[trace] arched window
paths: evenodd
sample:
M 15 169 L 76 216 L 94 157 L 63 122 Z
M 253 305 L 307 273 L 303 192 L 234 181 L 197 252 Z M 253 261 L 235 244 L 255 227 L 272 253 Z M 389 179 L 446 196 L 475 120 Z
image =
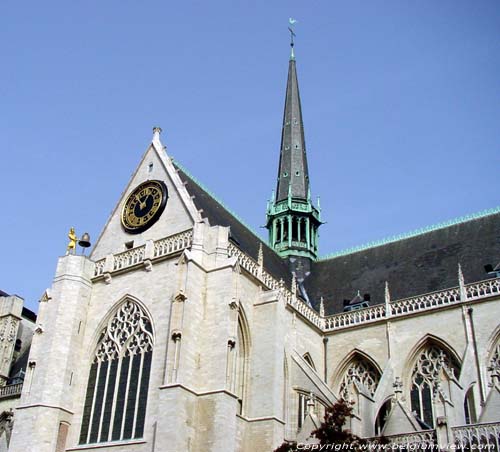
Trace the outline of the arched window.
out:
M 340 386 L 339 393 L 342 398 L 347 401 L 353 401 L 354 387 L 355 384 L 362 385 L 369 394 L 373 396 L 380 380 L 380 373 L 369 361 L 360 356 L 355 356 L 351 361 L 344 373 Z
M 153 334 L 151 321 L 143 309 L 132 300 L 126 300 L 118 309 L 101 333 L 91 366 L 88 382 L 82 421 L 80 444 L 94 443 L 139 438 L 143 436 L 153 345 Z
M 246 397 L 246 383 L 248 371 L 249 341 L 248 332 L 241 314 L 238 317 L 237 335 L 233 350 L 231 348 L 228 362 L 232 369 L 232 374 L 230 378 L 230 389 L 238 397 L 239 410 L 239 414 L 243 414 L 245 395 Z
M 500 336 L 496 339 L 496 344 L 492 351 L 490 358 L 488 362 L 488 370 L 491 382 L 493 382 L 493 374 L 494 372 L 498 372 L 500 369 Z
M 411 409 L 418 417 L 422 421 L 430 427 L 434 427 L 434 417 L 432 400 L 434 392 L 439 388 L 441 370 L 444 370 L 447 375 L 454 378 L 459 372 L 459 364 L 451 355 L 436 344 L 430 343 L 422 349 L 418 355 L 412 372 L 411 381 Z
M 465 396 L 464 401 L 465 424 L 469 424 L 476 423 L 477 421 L 476 413 L 475 409 L 474 396 L 473 387 L 470 387 Z
M 380 435 L 387 421 L 389 413 L 390 413 L 392 406 L 392 400 L 390 399 L 383 404 L 379 410 L 376 418 L 375 427 L 375 435 Z

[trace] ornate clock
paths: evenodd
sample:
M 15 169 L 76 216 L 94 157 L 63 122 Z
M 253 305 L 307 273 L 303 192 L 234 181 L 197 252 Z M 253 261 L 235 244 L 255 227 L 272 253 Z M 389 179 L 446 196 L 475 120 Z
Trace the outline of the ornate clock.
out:
M 123 207 L 121 218 L 122 225 L 125 231 L 132 234 L 136 234 L 144 231 L 153 225 L 160 217 L 166 205 L 168 197 L 168 193 L 167 188 L 164 182 L 157 180 L 149 180 L 136 187 L 128 196 Z

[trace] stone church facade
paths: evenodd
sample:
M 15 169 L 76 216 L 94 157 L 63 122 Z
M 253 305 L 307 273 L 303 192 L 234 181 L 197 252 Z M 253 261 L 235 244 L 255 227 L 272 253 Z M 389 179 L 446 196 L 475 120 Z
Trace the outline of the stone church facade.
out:
M 438 444 L 441 449 L 456 444 L 490 441 L 498 449 L 500 430 L 500 276 L 495 266 L 500 260 L 500 209 L 322 259 L 318 259 L 318 230 L 321 226 L 321 210 L 311 202 L 303 124 L 294 53 L 289 62 L 277 188 L 267 208 L 268 242 L 257 236 L 177 163 L 170 158 L 156 127 L 151 141 L 89 256 L 69 254 L 59 258 L 53 283 L 42 296 L 36 321 L 26 311 L 23 320 L 21 299 L 1 293 L 2 349 L 0 400 L 0 450 L 44 452 L 89 450 L 142 452 L 225 451 L 271 451 L 285 440 L 304 442 L 322 419 L 325 408 L 341 398 L 354 402 L 354 416 L 348 427 L 356 434 L 369 438 L 383 434 L 395 443 Z M 15 340 L 24 321 L 24 334 L 33 337 L 22 362 L 14 352 Z M 12 369 L 22 369 L 19 379 L 14 381 Z

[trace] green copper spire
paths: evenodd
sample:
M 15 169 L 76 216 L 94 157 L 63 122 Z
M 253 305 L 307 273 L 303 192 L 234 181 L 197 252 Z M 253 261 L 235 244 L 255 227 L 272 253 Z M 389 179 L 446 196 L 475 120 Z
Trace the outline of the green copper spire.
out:
M 277 183 L 275 195 L 268 204 L 267 215 L 267 223 L 270 245 L 284 258 L 288 258 L 292 270 L 300 280 L 304 278 L 311 261 L 316 259 L 318 249 L 317 230 L 321 223 L 319 209 L 312 204 L 311 198 L 302 114 L 297 75 L 295 55 L 293 51 L 295 34 L 290 27 L 291 37 L 291 44 L 292 52 L 289 61 L 285 102 Z M 293 25 L 291 18 L 289 23 Z

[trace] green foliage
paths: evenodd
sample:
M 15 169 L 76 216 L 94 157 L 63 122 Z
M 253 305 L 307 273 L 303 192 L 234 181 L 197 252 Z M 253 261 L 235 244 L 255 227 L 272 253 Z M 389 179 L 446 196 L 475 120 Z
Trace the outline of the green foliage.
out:
M 343 428 L 349 418 L 353 417 L 353 406 L 342 399 L 334 404 L 334 405 L 326 409 L 324 420 L 318 429 L 312 432 L 310 436 L 317 438 L 320 445 L 335 444 L 345 444 L 349 445 L 349 451 L 354 451 L 361 450 L 360 446 L 366 443 L 366 441 L 351 433 L 351 431 Z
M 272 452 L 293 452 L 297 451 L 297 443 L 295 442 L 287 442 L 285 441 L 276 449 Z
M 360 451 L 363 444 L 366 444 L 366 441 L 346 430 L 343 428 L 348 420 L 353 417 L 353 406 L 344 400 L 340 400 L 330 407 L 326 409 L 324 419 L 319 428 L 312 432 L 310 436 L 319 440 L 319 445 L 338 444 L 346 444 L 342 450 L 356 451 Z M 297 443 L 293 442 L 285 442 L 273 451 L 276 452 L 293 452 L 297 451 Z

